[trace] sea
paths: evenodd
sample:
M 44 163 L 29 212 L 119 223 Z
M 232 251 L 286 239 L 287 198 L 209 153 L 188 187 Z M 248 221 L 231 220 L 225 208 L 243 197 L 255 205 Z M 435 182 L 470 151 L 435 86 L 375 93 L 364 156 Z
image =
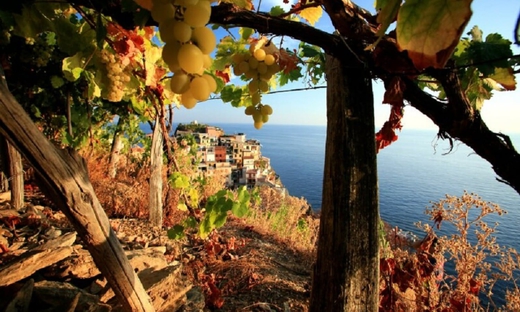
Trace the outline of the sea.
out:
M 433 202 L 437 202 L 447 195 L 460 196 L 465 192 L 478 194 L 484 200 L 498 204 L 509 213 L 502 216 L 492 216 L 485 220 L 490 224 L 499 223 L 496 234 L 497 242 L 502 245 L 520 250 L 520 195 L 509 186 L 499 181 L 490 164 L 460 142 L 455 142 L 451 151 L 449 142 L 438 139 L 435 130 L 410 130 L 405 128 L 400 132 L 398 140 L 391 145 L 380 151 L 377 158 L 381 218 L 390 224 L 419 237 L 424 236 L 423 232 L 416 227 L 417 221 L 433 224 L 424 212 Z M 244 133 L 248 139 L 256 139 L 260 141 L 263 156 L 270 158 L 272 168 L 276 171 L 290 195 L 305 198 L 314 210 L 319 210 L 321 205 L 326 133 L 326 126 L 265 125 L 261 130 L 256 130 L 252 124 L 217 124 L 210 124 L 221 128 L 228 134 Z M 495 289 L 496 302 L 501 304 L 505 285 L 501 283 Z M 442 226 L 439 234 L 449 235 L 453 233 L 453 228 Z M 520 149 L 520 134 L 511 135 L 512 142 Z

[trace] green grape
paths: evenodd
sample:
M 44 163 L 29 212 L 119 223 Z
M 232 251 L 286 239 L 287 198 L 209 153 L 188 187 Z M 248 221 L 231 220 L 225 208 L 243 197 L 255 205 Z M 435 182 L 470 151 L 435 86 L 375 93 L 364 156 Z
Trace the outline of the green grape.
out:
M 253 93 L 251 97 L 252 99 L 252 104 L 255 105 L 259 104 L 261 99 L 260 94 L 260 92 L 255 92 L 257 93 Z
M 257 68 L 259 63 L 257 59 L 253 57 L 254 58 L 250 58 L 248 62 L 249 64 L 249 68 L 254 69 L 256 69 Z
M 255 106 L 247 106 L 245 110 L 245 114 L 249 116 L 253 115 L 253 113 L 254 113 L 256 109 L 255 110 Z
M 180 67 L 178 59 L 178 55 L 180 48 L 180 44 L 176 41 L 171 41 L 173 42 L 166 43 L 163 47 L 162 53 L 162 57 L 164 61 L 168 66 L 170 70 L 170 71 L 175 72 L 181 69 L 180 68 Z
M 255 129 L 260 130 L 262 128 L 263 124 L 263 122 L 261 121 L 255 121 L 254 124 Z
M 203 78 L 207 81 L 209 88 L 210 92 L 215 92 L 217 89 L 217 84 L 215 80 L 212 76 L 208 74 L 205 74 L 201 77 Z
M 189 91 L 191 94 L 196 100 L 203 101 L 208 99 L 210 94 L 210 88 L 208 84 L 207 80 L 202 77 L 194 77 L 190 83 L 190 87 Z
M 245 77 L 248 79 L 252 79 L 257 77 L 258 75 L 257 71 L 255 69 L 251 69 L 249 70 L 245 73 Z
M 264 60 L 265 64 L 269 66 L 274 64 L 275 62 L 275 57 L 271 54 L 266 54 Z
M 193 96 L 190 91 L 189 89 L 188 91 L 187 91 L 181 95 L 181 102 L 184 107 L 188 109 L 194 108 L 197 103 L 197 101 Z
M 203 68 L 206 69 L 211 67 L 213 62 L 213 60 L 210 55 L 206 54 L 204 54 L 203 57 Z
M 252 115 L 253 119 L 255 122 L 260 121 L 262 120 L 262 116 L 261 112 L 257 109 L 256 108 Z
M 255 79 L 252 79 L 249 83 L 248 85 L 249 93 L 252 94 L 258 93 L 259 87 L 259 80 Z
M 267 72 L 266 73 L 260 74 L 259 77 L 261 80 L 268 81 L 271 79 L 272 75 L 271 73 Z
M 191 5 L 195 5 L 197 4 L 199 0 L 175 0 L 175 4 L 181 6 L 185 7 Z
M 151 11 L 151 15 L 154 20 L 160 24 L 169 19 L 174 18 L 175 14 L 175 8 L 169 3 L 154 3 Z
M 175 39 L 182 43 L 188 42 L 190 39 L 192 35 L 192 28 L 186 23 L 182 21 L 176 21 L 173 26 L 173 35 Z
M 261 107 L 261 111 L 262 115 L 271 115 L 273 112 L 273 110 L 271 106 L 269 105 L 264 105 Z
M 267 115 L 262 115 L 262 121 L 263 123 L 267 123 L 269 119 L 269 116 Z
M 240 76 L 245 73 L 237 66 L 234 66 L 233 69 L 233 74 L 236 76 Z
M 235 64 L 240 64 L 244 59 L 244 55 L 241 53 L 237 53 L 232 56 L 232 62 Z
M 245 73 L 249 71 L 250 67 L 249 68 L 249 63 L 245 60 L 240 63 L 239 63 L 238 67 L 242 73 Z
M 260 61 L 264 61 L 264 60 L 266 56 L 265 50 L 261 49 L 256 49 L 258 50 L 254 51 L 254 54 L 253 54 L 256 60 Z
M 197 73 L 202 70 L 203 66 L 203 55 L 199 48 L 192 44 L 185 44 L 180 47 L 178 54 L 178 59 L 180 67 L 189 74 L 193 74 Z
M 159 24 L 159 32 L 160 38 L 163 42 L 167 43 L 176 40 L 174 36 L 174 25 L 176 21 L 174 18 L 170 18 L 172 19 L 168 19 L 163 22 Z
M 196 5 L 190 5 L 186 6 L 186 9 L 184 13 L 184 21 L 190 26 L 194 28 L 201 27 L 205 26 L 209 21 L 211 13 L 211 7 L 209 1 L 205 0 L 199 0 Z
M 267 73 L 267 69 L 268 70 L 267 66 L 264 62 L 260 62 L 257 67 L 257 70 L 260 75 Z
M 193 29 L 192 39 L 204 54 L 209 54 L 215 49 L 216 45 L 216 38 L 214 32 L 210 29 L 206 27 L 198 27 Z
M 267 82 L 263 80 L 259 80 L 259 90 L 263 92 L 264 92 L 264 93 L 269 91 L 269 86 Z
M 171 91 L 177 94 L 182 94 L 186 92 L 190 87 L 190 77 L 186 74 L 184 72 L 180 71 L 180 72 L 175 73 L 171 79 L 170 84 Z

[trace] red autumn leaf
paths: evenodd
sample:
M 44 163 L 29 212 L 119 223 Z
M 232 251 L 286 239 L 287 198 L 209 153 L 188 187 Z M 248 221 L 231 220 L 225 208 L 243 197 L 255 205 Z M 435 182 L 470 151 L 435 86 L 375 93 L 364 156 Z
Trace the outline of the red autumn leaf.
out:
M 475 294 L 473 295 L 478 295 L 482 283 L 480 281 L 476 281 L 477 280 L 473 279 L 474 278 L 470 279 L 470 293 Z
M 221 78 L 224 82 L 224 83 L 228 83 L 230 81 L 229 68 L 229 64 L 224 71 L 216 70 L 215 75 L 216 73 L 216 76 Z
M 279 60 L 278 60 L 280 68 L 286 74 L 290 73 L 291 71 L 296 69 L 297 67 L 298 62 L 298 58 L 295 54 L 291 54 L 289 53 L 284 49 L 280 49 Z
M 207 295 L 206 301 L 206 305 L 210 308 L 215 308 L 219 309 L 223 306 L 224 302 L 224 300 L 222 296 L 221 291 L 217 288 L 212 280 L 211 280 L 206 283 L 210 291 L 210 293 L 208 297 Z
M 391 79 L 385 86 L 385 91 L 383 101 L 383 103 L 400 106 L 404 106 L 403 99 L 403 93 L 405 90 L 405 85 L 401 78 L 396 76 Z
M 11 230 L 15 229 L 16 225 L 21 223 L 21 220 L 19 216 L 12 215 L 14 216 L 9 216 L 1 218 L 1 219 Z
M 384 148 L 392 143 L 398 139 L 398 137 L 395 132 L 395 130 L 401 130 L 402 128 L 401 120 L 403 116 L 403 106 L 395 103 L 392 107 L 388 121 L 386 122 L 378 133 L 376 133 L 376 137 L 377 151 Z

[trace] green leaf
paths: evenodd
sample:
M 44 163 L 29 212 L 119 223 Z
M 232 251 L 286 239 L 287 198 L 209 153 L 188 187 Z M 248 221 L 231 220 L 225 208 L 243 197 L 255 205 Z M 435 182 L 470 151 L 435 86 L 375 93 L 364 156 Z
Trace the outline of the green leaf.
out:
M 389 26 L 394 22 L 396 18 L 402 2 L 402 0 L 376 0 L 375 4 L 375 8 L 378 12 L 376 21 L 380 24 L 378 29 L 376 33 L 377 39 L 374 43 L 367 48 L 367 50 L 373 49 L 379 42 L 385 34 Z
M 466 50 L 468 59 L 474 63 L 481 73 L 485 76 L 492 75 L 497 67 L 504 68 L 510 67 L 509 66 L 508 58 L 513 55 L 511 48 L 511 42 L 498 34 L 489 34 L 484 42 L 472 41 Z
M 41 118 L 41 113 L 38 107 L 34 105 L 31 105 L 31 109 L 30 107 L 32 113 L 34 117 L 39 118 Z
M 181 211 L 187 211 L 188 209 L 185 203 L 178 203 L 177 208 L 178 209 Z
M 450 57 L 459 40 L 463 30 L 472 14 L 470 7 L 472 0 L 447 1 L 445 0 L 406 0 L 399 10 L 396 29 L 397 33 L 397 40 L 400 50 L 407 50 L 410 58 L 417 69 L 421 70 L 428 67 L 442 68 Z
M 189 178 L 186 176 L 179 172 L 174 172 L 169 178 L 170 185 L 174 188 L 179 189 L 183 189 L 188 187 L 189 185 Z
M 83 73 L 83 59 L 81 53 L 80 54 L 79 52 L 74 55 L 70 57 L 63 59 L 62 66 L 62 70 L 66 79 L 70 81 L 75 81 L 80 78 L 82 71 Z
M 276 6 L 272 7 L 269 14 L 272 16 L 279 16 L 285 13 L 284 9 L 280 6 Z
M 184 227 L 181 225 L 178 224 L 176 225 L 167 231 L 168 238 L 173 239 L 180 239 L 184 237 L 185 235 L 184 231 Z
M 239 29 L 239 34 L 240 34 L 242 39 L 245 40 L 249 39 L 254 32 L 254 29 L 245 27 L 243 27 Z
M 196 219 L 192 216 L 188 216 L 183 222 L 185 227 L 188 228 L 194 228 L 196 227 L 198 223 Z

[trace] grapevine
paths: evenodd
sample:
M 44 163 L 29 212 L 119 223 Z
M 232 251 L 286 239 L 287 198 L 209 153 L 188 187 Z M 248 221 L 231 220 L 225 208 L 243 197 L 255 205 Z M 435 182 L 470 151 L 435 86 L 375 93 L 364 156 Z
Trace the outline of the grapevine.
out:
M 273 111 L 272 106 L 261 103 L 261 94 L 269 91 L 269 82 L 274 74 L 281 69 L 277 61 L 279 56 L 277 48 L 263 37 L 251 43 L 248 51 L 234 55 L 232 59 L 233 71 L 234 75 L 240 76 L 249 81 L 248 88 L 252 105 L 245 108 L 245 114 L 252 116 L 255 128 L 260 129 L 264 123 L 268 122 L 269 118 Z
M 216 91 L 217 85 L 213 77 L 205 72 L 213 64 L 209 54 L 216 48 L 216 37 L 212 30 L 204 26 L 209 22 L 211 11 L 211 2 L 207 0 L 154 0 L 151 12 L 152 17 L 159 25 L 160 38 L 165 44 L 163 48 L 162 55 L 164 61 L 173 75 L 170 80 L 170 88 L 175 94 L 180 94 L 181 104 L 188 109 L 193 108 L 198 101 L 204 101 L 208 99 L 211 93 Z

